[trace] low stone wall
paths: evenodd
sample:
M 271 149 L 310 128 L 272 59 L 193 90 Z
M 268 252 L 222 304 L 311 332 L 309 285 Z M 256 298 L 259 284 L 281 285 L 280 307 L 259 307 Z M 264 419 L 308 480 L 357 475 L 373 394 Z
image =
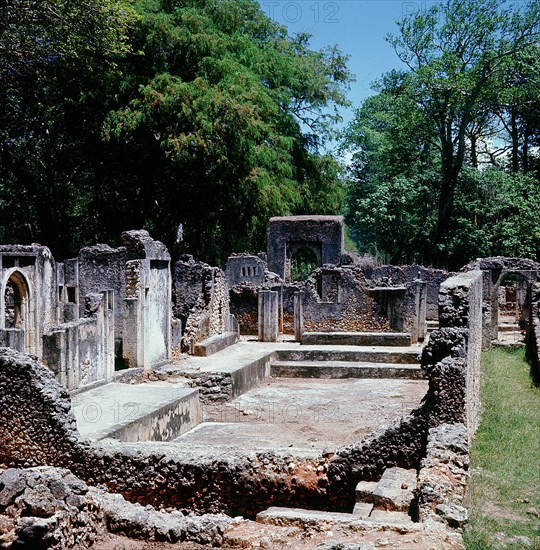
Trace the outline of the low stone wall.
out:
M 190 541 L 201 544 L 220 545 L 225 529 L 233 523 L 232 519 L 223 515 L 208 515 L 187 517 L 176 511 L 171 512 L 159 511 L 150 506 L 143 506 L 126 501 L 121 495 L 108 493 L 100 488 L 90 487 L 68 470 L 50 467 L 40 467 L 28 469 L 11 468 L 0 472 L 0 545 L 4 548 L 59 549 L 87 549 L 95 544 L 99 549 L 108 532 L 148 541 Z
M 315 507 L 326 509 L 328 505 L 326 494 L 328 482 L 326 475 L 329 456 L 294 457 L 290 452 L 263 452 L 235 453 L 224 456 L 207 455 L 203 458 L 190 454 L 178 444 L 156 443 L 94 443 L 81 439 L 77 431 L 68 393 L 55 379 L 51 371 L 30 357 L 10 349 L 0 348 L 0 398 L 2 405 L 0 420 L 0 467 L 25 467 L 50 465 L 68 468 L 87 483 L 105 485 L 110 491 L 120 493 L 129 501 L 166 507 L 175 507 L 181 511 L 199 513 L 222 513 L 251 517 L 271 505 Z
M 358 481 L 378 479 L 387 467 L 421 468 L 421 458 L 425 456 L 429 430 L 444 424 L 460 423 L 465 426 L 468 440 L 472 439 L 478 423 L 479 411 L 480 354 L 482 338 L 481 309 L 482 287 L 482 273 L 477 271 L 449 278 L 441 287 L 439 306 L 439 317 L 444 327 L 432 333 L 428 344 L 423 351 L 421 365 L 429 382 L 428 391 L 420 407 L 407 416 L 397 420 L 387 428 L 381 429 L 362 441 L 339 450 L 330 462 L 328 474 L 331 500 L 334 506 L 347 508 L 353 505 L 354 488 Z
M 445 328 L 432 333 L 430 340 L 423 352 L 421 365 L 429 382 L 428 391 L 421 405 L 410 414 L 395 421 L 389 426 L 375 432 L 362 441 L 337 450 L 329 465 L 328 477 L 331 490 L 330 498 L 333 505 L 338 508 L 347 509 L 354 505 L 354 488 L 360 480 L 378 480 L 386 468 L 397 466 L 408 469 L 419 469 L 426 449 L 428 430 L 443 423 L 465 422 L 466 413 L 465 398 L 465 389 L 467 377 L 466 357 L 467 353 L 467 333 L 465 329 Z
M 434 521 L 441 521 L 455 528 L 462 527 L 468 520 L 468 512 L 463 506 L 463 501 L 469 476 L 469 457 L 468 434 L 466 426 L 462 423 L 449 423 L 440 425 L 429 430 L 425 455 L 421 462 L 421 468 L 418 475 L 418 516 L 421 522 Z
M 95 540 L 105 533 L 104 517 L 100 505 L 91 497 L 88 486 L 67 470 L 46 467 L 25 470 L 11 468 L 0 472 L 0 547 L 5 548 L 58 549 L 72 548 L 83 549 L 92 546 Z
M 478 427 L 480 412 L 480 357 L 482 349 L 483 335 L 483 310 L 482 306 L 483 288 L 483 273 L 477 270 L 461 273 L 446 280 L 441 286 L 439 298 L 439 323 L 441 327 L 466 327 L 467 341 L 465 396 L 465 405 L 467 410 L 466 419 L 469 437 L 472 438 Z
M 530 292 L 529 306 L 530 308 L 529 319 L 529 324 L 527 330 L 527 345 L 526 352 L 527 358 L 531 364 L 531 371 L 534 379 L 538 384 L 540 381 L 540 283 L 532 285 Z

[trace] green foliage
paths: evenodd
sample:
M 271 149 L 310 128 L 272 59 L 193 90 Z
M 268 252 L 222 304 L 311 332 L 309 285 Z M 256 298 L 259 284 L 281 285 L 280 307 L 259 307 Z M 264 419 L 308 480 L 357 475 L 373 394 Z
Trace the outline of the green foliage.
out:
M 540 543 L 540 532 L 537 519 L 526 513 L 529 508 L 540 508 L 540 496 L 537 490 L 540 480 L 540 470 L 537 465 L 540 458 L 540 442 L 537 431 L 540 408 L 539 389 L 534 386 L 529 375 L 529 366 L 524 359 L 523 350 L 513 351 L 494 349 L 482 355 L 482 392 L 483 416 L 471 452 L 470 470 L 472 474 L 465 505 L 469 510 L 470 522 L 463 534 L 467 549 L 488 549 L 500 544 L 495 538 L 501 534 L 508 539 L 520 536 L 530 537 L 533 548 Z M 522 542 L 518 539 L 513 542 L 503 543 L 505 548 L 522 548 Z
M 311 51 L 307 34 L 293 37 L 263 14 L 256 2 L 249 0 L 138 0 L 129 9 L 122 2 L 86 0 L 76 6 L 46 0 L 64 10 L 60 19 L 52 17 L 44 27 L 35 12 L 39 3 L 27 3 L 35 10 L 27 19 L 14 2 L 8 9 L 15 26 L 6 28 L 0 62 L 18 93 L 0 93 L 4 110 L 0 199 L 0 208 L 11 211 L 9 222 L 3 222 L 1 239 L 20 240 L 31 239 L 50 244 L 60 257 L 74 252 L 81 243 L 103 240 L 112 241 L 121 230 L 142 226 L 172 246 L 179 222 L 184 224 L 187 245 L 182 249 L 210 261 L 223 261 L 232 250 L 258 250 L 263 243 L 268 216 L 302 213 L 339 213 L 344 193 L 339 164 L 331 156 L 318 154 L 318 150 L 339 118 L 336 108 L 347 103 L 344 93 L 350 78 L 343 55 L 335 48 Z M 37 35 L 43 50 L 29 54 L 40 60 L 38 71 L 30 60 L 32 86 L 9 66 L 8 53 L 25 49 L 17 33 Z M 25 198 L 13 195 L 13 188 L 23 188 Z
M 399 34 L 388 38 L 408 70 L 387 72 L 377 84 L 378 94 L 366 100 L 345 133 L 344 145 L 353 155 L 346 204 L 346 219 L 362 251 L 381 253 L 393 262 L 422 261 L 455 268 L 478 256 L 496 254 L 539 256 L 538 232 L 533 226 L 540 213 L 538 195 L 540 128 L 537 115 L 540 89 L 538 53 L 540 33 L 540 4 L 537 0 L 505 9 L 498 0 L 448 0 L 398 22 Z
M 308 248 L 301 248 L 295 253 L 291 259 L 291 275 L 292 281 L 304 281 L 317 267 L 318 263 L 314 252 Z

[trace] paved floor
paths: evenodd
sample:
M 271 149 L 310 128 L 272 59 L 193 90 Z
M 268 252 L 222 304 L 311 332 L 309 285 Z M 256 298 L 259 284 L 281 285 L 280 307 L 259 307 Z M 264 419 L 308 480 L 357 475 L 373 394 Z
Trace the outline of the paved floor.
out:
M 318 449 L 333 448 L 359 440 L 376 429 L 409 412 L 419 404 L 427 389 L 427 382 L 423 380 L 367 379 L 328 380 L 285 378 L 273 378 L 224 405 L 204 406 L 203 411 L 205 422 L 175 440 L 186 444 L 245 448 L 311 448 Z

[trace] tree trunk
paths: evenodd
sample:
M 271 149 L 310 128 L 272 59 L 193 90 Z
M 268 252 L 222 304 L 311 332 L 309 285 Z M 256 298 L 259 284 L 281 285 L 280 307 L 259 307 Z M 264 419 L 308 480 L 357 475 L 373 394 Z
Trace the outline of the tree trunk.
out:
M 512 160 L 512 172 L 516 173 L 519 169 L 519 134 L 518 129 L 516 112 L 515 107 L 511 107 L 511 128 L 512 152 L 511 158 Z

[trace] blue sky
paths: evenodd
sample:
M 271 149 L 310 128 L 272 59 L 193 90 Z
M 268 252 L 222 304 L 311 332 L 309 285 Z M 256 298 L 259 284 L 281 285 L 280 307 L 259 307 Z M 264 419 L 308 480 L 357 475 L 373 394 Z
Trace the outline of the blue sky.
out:
M 356 77 L 356 82 L 352 83 L 349 95 L 354 107 L 358 107 L 365 98 L 374 93 L 369 86 L 384 72 L 402 66 L 390 44 L 385 41 L 385 36 L 391 32 L 397 32 L 396 20 L 401 19 L 407 13 L 425 9 L 433 5 L 433 1 L 427 0 L 418 1 L 394 0 L 259 0 L 263 12 L 277 21 L 287 26 L 291 34 L 298 32 L 307 32 L 313 35 L 311 48 L 316 49 L 329 45 L 338 44 L 341 50 L 349 55 L 349 68 Z M 351 120 L 353 113 L 351 109 L 341 111 L 345 123 Z

